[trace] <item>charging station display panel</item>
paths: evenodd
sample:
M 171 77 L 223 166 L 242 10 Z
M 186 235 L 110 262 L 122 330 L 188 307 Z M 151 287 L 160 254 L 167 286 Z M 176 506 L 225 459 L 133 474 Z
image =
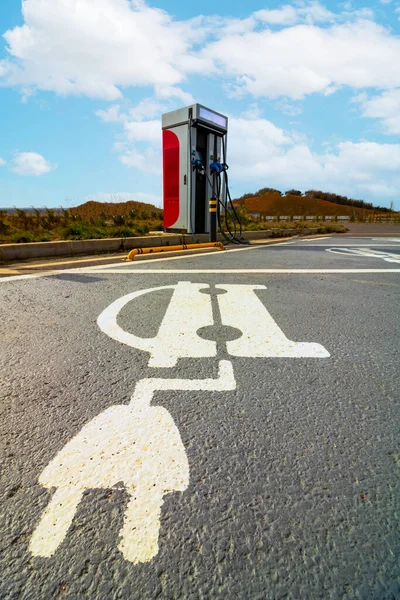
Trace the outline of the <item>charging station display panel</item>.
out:
M 199 119 L 204 120 L 222 129 L 227 130 L 227 118 L 223 116 L 213 112 L 203 107 L 199 107 Z

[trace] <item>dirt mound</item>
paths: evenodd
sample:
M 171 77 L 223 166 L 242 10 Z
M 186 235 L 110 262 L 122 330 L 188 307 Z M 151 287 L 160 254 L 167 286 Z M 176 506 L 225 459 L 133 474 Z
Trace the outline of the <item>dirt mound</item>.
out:
M 116 203 L 106 202 L 89 201 L 76 207 L 69 209 L 69 213 L 73 215 L 78 215 L 85 220 L 102 218 L 109 219 L 116 215 L 125 215 L 133 218 L 146 219 L 153 219 L 160 218 L 163 212 L 162 210 L 154 205 L 131 200 L 129 201 Z
M 261 215 L 276 216 L 343 216 L 347 215 L 362 216 L 366 217 L 375 212 L 372 210 L 334 203 L 316 198 L 294 195 L 282 196 L 276 193 L 269 192 L 259 196 L 250 197 L 243 200 L 235 201 L 235 204 L 244 206 L 249 213 L 260 213 Z

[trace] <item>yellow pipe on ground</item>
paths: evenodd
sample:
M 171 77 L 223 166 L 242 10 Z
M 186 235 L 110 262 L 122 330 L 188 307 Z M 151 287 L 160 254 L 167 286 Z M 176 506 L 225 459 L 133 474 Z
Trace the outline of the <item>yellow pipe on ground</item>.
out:
M 194 249 L 211 248 L 213 247 L 221 249 L 219 250 L 224 250 L 224 245 L 220 242 L 207 242 L 209 243 L 190 244 L 186 244 L 166 246 L 153 247 L 145 248 L 136 248 L 130 251 L 127 257 L 126 261 L 133 261 L 136 255 L 143 254 L 159 253 L 166 252 L 183 250 L 190 249 Z

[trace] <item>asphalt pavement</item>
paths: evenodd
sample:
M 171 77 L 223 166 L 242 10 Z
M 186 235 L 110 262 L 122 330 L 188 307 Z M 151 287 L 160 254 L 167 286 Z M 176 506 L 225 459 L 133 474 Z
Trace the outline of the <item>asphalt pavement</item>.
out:
M 0 599 L 206 599 L 237 600 L 294 599 L 398 600 L 400 596 L 399 360 L 400 236 L 386 237 L 298 239 L 275 245 L 235 248 L 226 252 L 134 263 L 102 264 L 0 279 L 0 448 L 1 488 Z

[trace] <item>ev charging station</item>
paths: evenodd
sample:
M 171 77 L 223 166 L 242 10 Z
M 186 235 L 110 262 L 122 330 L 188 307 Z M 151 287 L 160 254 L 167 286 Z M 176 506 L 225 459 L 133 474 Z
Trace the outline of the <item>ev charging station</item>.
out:
M 163 185 L 164 207 L 164 227 L 167 232 L 207 233 L 214 237 L 211 228 L 216 228 L 214 216 L 217 210 L 215 192 L 212 188 L 213 173 L 211 173 L 210 164 L 220 160 L 223 137 L 226 141 L 228 121 L 227 117 L 198 104 L 162 114 L 163 143 Z M 209 205 L 209 200 L 214 200 L 214 204 Z
M 228 117 L 199 104 L 195 104 L 162 115 L 163 194 L 164 231 L 195 234 L 209 234 L 210 241 L 216 241 L 217 223 L 226 240 L 241 243 L 236 234 L 236 222 L 233 233 L 228 219 L 227 200 L 229 195 L 231 207 L 238 223 L 237 215 L 230 198 L 228 185 L 226 157 Z M 225 218 L 229 235 L 222 231 L 221 217 Z

